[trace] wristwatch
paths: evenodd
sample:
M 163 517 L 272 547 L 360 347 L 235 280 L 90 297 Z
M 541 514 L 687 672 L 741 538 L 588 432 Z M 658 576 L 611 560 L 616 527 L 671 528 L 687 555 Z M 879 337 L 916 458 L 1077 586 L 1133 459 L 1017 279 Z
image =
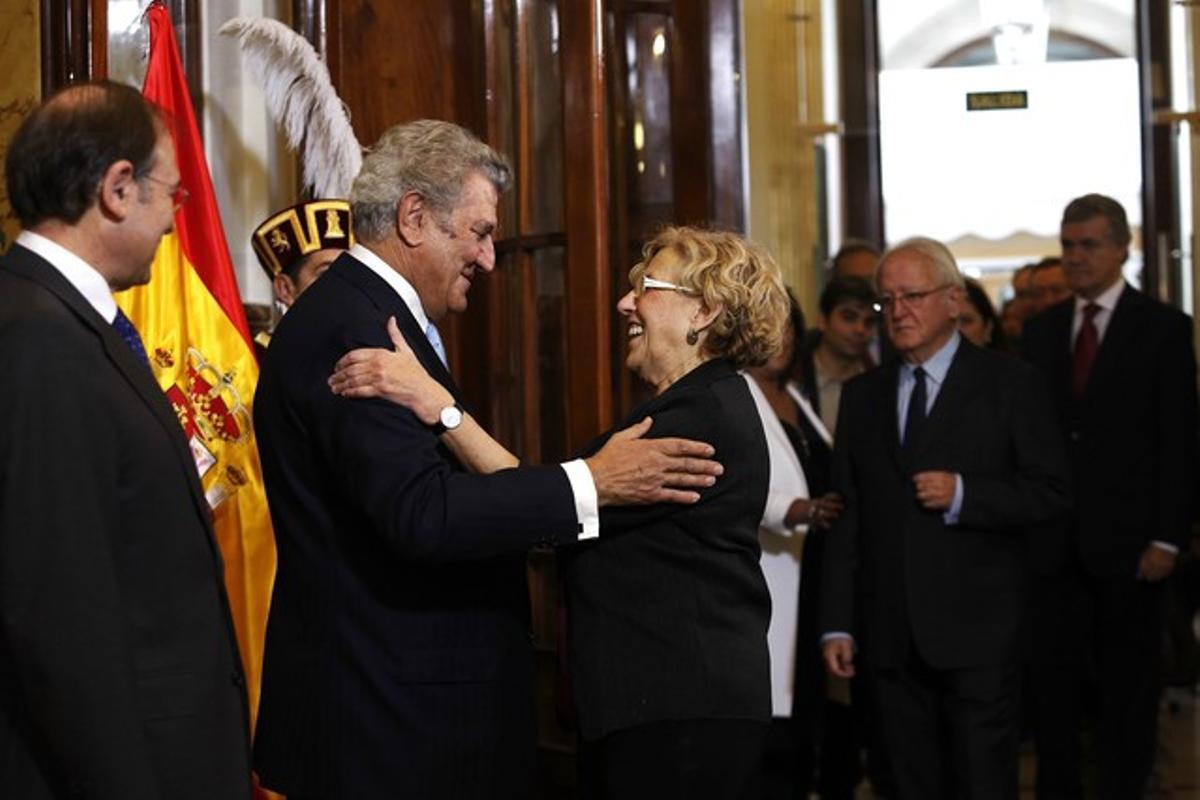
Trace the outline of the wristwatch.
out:
M 429 427 L 435 435 L 439 436 L 446 432 L 456 429 L 462 422 L 464 413 L 462 407 L 457 403 L 443 407 L 439 413 L 439 420 Z

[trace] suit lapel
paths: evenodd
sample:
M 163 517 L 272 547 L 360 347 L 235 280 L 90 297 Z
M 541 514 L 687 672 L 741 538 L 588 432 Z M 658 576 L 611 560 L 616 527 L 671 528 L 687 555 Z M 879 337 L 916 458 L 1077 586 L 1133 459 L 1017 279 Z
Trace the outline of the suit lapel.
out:
M 1073 342 L 1071 333 L 1074 311 L 1074 299 L 1072 298 L 1047 311 L 1052 347 L 1051 357 L 1053 361 L 1050 370 L 1051 390 L 1062 408 L 1066 408 L 1073 400 L 1072 376 L 1073 372 Z
M 462 395 L 454 379 L 433 348 L 424 332 L 400 295 L 385 281 L 351 255 L 342 254 L 331 269 L 363 292 L 385 317 L 394 316 L 405 340 L 427 372 L 450 392 L 459 404 L 463 404 Z
M 878 368 L 880 374 L 879 379 L 884 381 L 886 391 L 878 393 L 880 404 L 876 413 L 884 422 L 887 450 L 898 468 L 902 468 L 900 431 L 897 412 L 898 402 L 900 370 L 900 359 L 894 359 L 884 366 Z
M 952 423 L 955 414 L 970 402 L 971 395 L 980 389 L 981 383 L 976 377 L 978 370 L 977 353 L 973 345 L 962 338 L 936 397 L 921 437 L 914 450 L 914 459 L 918 458 L 943 439 L 948 432 L 954 430 Z
M 206 524 L 210 518 L 210 509 L 203 493 L 193 456 L 184 437 L 179 421 L 149 368 L 138 359 L 117 332 L 102 318 L 91 304 L 51 265 L 39 256 L 18 245 L 13 247 L 8 258 L 8 269 L 38 284 L 56 296 L 69 308 L 84 327 L 90 330 L 98 337 L 109 360 L 124 379 L 129 384 L 168 433 L 168 437 L 189 478 L 188 485 L 197 508 Z

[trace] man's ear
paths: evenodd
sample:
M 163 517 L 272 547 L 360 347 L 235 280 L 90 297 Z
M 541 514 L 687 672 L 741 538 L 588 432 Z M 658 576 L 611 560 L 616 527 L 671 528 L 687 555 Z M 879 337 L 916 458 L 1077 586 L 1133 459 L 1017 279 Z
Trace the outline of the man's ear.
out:
M 951 286 L 946 293 L 946 300 L 950 313 L 951 318 L 957 320 L 961 316 L 963 304 L 967 302 L 965 288 L 958 286 Z
M 296 300 L 295 284 L 289 276 L 281 272 L 274 276 L 272 283 L 274 293 L 277 300 L 284 305 L 289 307 Z
M 397 205 L 396 218 L 396 229 L 401 240 L 411 247 L 416 247 L 422 243 L 427 233 L 428 226 L 431 221 L 428 208 L 423 197 L 417 191 L 409 191 L 403 195 Z
M 137 202 L 139 189 L 136 178 L 133 164 L 128 160 L 122 159 L 111 164 L 102 175 L 97 196 L 97 207 L 105 217 L 118 221 L 124 220 L 129 214 L 133 206 Z

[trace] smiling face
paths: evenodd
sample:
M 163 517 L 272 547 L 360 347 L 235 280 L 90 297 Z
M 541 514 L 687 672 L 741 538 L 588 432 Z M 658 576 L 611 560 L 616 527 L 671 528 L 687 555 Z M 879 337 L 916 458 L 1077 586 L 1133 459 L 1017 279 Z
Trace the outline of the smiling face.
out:
M 698 296 L 671 289 L 649 289 L 643 292 L 631 290 L 618 302 L 617 310 L 626 319 L 629 351 L 626 363 L 630 370 L 661 392 L 697 364 L 700 358 L 697 346 L 687 344 L 688 329 L 692 327 L 701 309 L 701 302 Z M 659 251 L 636 277 L 639 283 L 642 275 L 673 284 L 680 284 L 682 269 L 681 257 L 672 249 L 667 248 Z
M 494 233 L 497 225 L 497 192 L 495 187 L 482 173 L 474 172 L 466 178 L 458 204 L 454 210 L 443 218 L 431 211 L 428 218 L 430 228 L 428 237 L 422 248 L 420 268 L 413 274 L 412 281 L 421 299 L 425 311 L 431 320 L 438 321 L 448 312 L 463 312 L 468 306 L 468 294 L 477 270 L 490 273 L 495 267 Z
M 955 331 L 961 308 L 963 291 L 959 288 L 938 283 L 936 270 L 926 257 L 912 250 L 899 250 L 892 253 L 879 270 L 879 289 L 884 301 L 884 317 L 888 333 L 898 352 L 910 363 L 922 363 L 930 358 L 948 341 Z

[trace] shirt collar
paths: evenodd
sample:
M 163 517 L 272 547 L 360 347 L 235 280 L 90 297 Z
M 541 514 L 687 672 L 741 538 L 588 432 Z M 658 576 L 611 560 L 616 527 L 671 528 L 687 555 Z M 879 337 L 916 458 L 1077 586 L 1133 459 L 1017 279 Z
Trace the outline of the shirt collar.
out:
M 359 243 L 352 245 L 348 253 L 385 281 L 401 298 L 407 306 L 423 332 L 427 330 L 429 321 L 416 290 L 407 280 L 375 253 Z
M 1123 278 L 1117 281 L 1093 300 L 1089 300 L 1076 295 L 1074 309 L 1077 316 L 1082 314 L 1084 307 L 1090 303 L 1094 303 L 1104 310 L 1110 312 L 1114 310 L 1117 303 L 1126 286 L 1126 283 Z
M 954 357 L 961 342 L 961 336 L 956 330 L 947 342 L 936 353 L 923 363 L 916 365 L 903 362 L 902 367 L 906 378 L 910 377 L 917 366 L 922 366 L 927 376 L 939 384 L 943 383 Z
M 105 321 L 111 324 L 116 317 L 117 306 L 107 281 L 96 269 L 74 253 L 46 237 L 28 230 L 23 230 L 18 235 L 16 243 L 35 253 L 49 263 L 80 293 Z

